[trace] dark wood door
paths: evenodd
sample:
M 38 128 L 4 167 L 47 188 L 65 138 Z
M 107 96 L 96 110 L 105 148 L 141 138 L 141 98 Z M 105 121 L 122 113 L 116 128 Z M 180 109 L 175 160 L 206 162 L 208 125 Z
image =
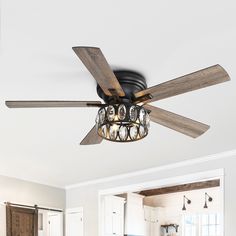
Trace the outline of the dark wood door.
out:
M 37 209 L 32 209 L 17 207 L 13 207 L 9 205 L 8 204 L 6 208 L 7 226 L 7 236 L 38 236 L 38 213 Z

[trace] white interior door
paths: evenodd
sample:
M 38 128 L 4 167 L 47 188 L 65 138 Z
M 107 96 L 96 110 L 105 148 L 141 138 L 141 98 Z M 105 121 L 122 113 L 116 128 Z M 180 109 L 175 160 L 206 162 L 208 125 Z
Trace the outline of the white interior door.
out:
M 80 208 L 76 209 L 71 209 L 67 211 L 66 216 L 66 236 L 83 236 L 83 210 Z
M 48 235 L 51 236 L 63 236 L 63 217 L 62 213 L 49 213 L 48 216 L 48 225 L 49 223 L 48 230 Z

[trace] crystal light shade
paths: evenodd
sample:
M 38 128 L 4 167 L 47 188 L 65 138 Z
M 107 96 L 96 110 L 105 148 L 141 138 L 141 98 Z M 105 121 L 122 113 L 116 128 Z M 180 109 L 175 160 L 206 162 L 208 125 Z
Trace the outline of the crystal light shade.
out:
M 123 103 L 119 104 L 105 105 L 99 109 L 98 114 L 96 118 L 96 124 L 98 135 L 108 140 L 118 142 L 129 142 L 138 140 L 143 138 L 147 136 L 150 125 L 150 120 L 149 115 L 147 110 L 140 106 L 127 103 Z

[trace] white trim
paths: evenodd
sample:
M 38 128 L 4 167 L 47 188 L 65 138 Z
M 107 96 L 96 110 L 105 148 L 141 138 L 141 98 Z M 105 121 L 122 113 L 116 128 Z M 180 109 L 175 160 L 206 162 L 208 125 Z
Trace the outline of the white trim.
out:
M 224 176 L 221 176 L 220 179 L 220 192 L 222 200 L 221 201 L 221 205 L 220 207 L 222 211 L 221 214 L 222 216 L 220 220 L 221 221 L 220 224 L 222 225 L 221 230 L 221 235 L 225 236 L 225 180 Z
M 203 172 L 199 172 L 185 175 L 177 176 L 169 178 L 166 178 L 158 180 L 143 182 L 141 183 L 124 186 L 120 186 L 118 187 L 100 190 L 98 193 L 99 197 L 101 195 L 114 195 L 126 192 L 136 192 L 152 188 L 160 187 L 164 187 L 182 184 L 189 183 L 190 183 L 207 180 L 218 178 L 222 176 L 224 176 L 224 169 L 215 169 L 217 170 L 212 170 Z
M 214 160 L 219 159 L 227 158 L 235 156 L 236 158 L 236 149 L 233 150 L 224 152 L 210 155 L 203 157 L 188 160 L 179 162 L 174 162 L 176 163 L 161 166 L 142 170 L 113 176 L 104 178 L 94 179 L 96 180 L 87 181 L 71 185 L 64 186 L 66 190 L 80 187 L 90 185 L 102 183 L 109 182 L 122 179 L 133 177 L 141 175 L 148 174 L 155 172 L 177 168 L 185 166 L 189 166 L 191 165 L 198 164 Z
M 75 208 L 67 208 L 65 212 L 66 214 L 71 213 L 83 213 L 83 207 L 77 207 Z
M 50 184 L 50 185 L 45 183 L 45 182 L 38 181 L 34 180 L 30 180 L 27 178 L 18 177 L 13 175 L 5 175 L 4 173 L 0 173 L 0 177 L 4 177 L 17 180 L 20 181 L 29 182 L 27 183 L 42 185 L 48 187 L 60 189 L 65 189 L 65 186 Z

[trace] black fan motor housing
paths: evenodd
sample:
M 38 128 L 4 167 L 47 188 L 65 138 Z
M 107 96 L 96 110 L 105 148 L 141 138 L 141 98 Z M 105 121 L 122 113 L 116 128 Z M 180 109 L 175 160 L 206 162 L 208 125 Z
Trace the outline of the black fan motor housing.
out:
M 121 101 L 130 102 L 134 99 L 134 94 L 147 88 L 146 80 L 144 76 L 139 73 L 134 71 L 124 70 L 116 70 L 114 71 L 113 71 L 119 82 L 123 90 L 124 90 L 125 96 L 120 98 Z M 99 85 L 97 85 L 97 93 L 99 97 L 103 99 L 105 103 L 109 104 L 113 98 L 109 96 L 105 95 L 103 91 Z

